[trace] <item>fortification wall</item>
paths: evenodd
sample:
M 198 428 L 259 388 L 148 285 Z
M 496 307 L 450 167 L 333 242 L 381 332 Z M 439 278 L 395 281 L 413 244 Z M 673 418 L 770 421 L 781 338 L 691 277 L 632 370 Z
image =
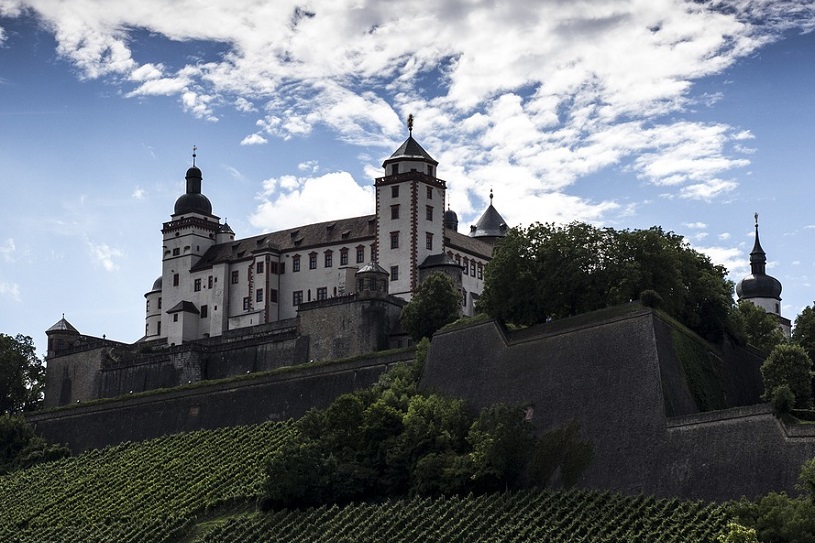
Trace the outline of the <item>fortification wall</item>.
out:
M 98 401 L 87 405 L 79 404 L 26 416 L 36 432 L 50 441 L 67 444 L 74 453 L 127 441 L 137 441 L 178 432 L 257 423 L 269 420 L 282 420 L 299 417 L 312 407 L 326 407 L 338 395 L 372 385 L 387 368 L 395 364 L 413 360 L 415 353 L 410 349 L 321 365 L 309 365 L 284 371 L 246 376 L 242 378 L 137 396 Z
M 765 406 L 737 407 L 755 401 L 761 385 L 756 352 L 731 347 L 692 349 L 674 337 L 675 327 L 650 309 L 635 309 L 575 320 L 575 324 L 559 323 L 508 334 L 492 321 L 439 333 L 433 339 L 422 381 L 423 389 L 463 398 L 477 409 L 500 401 L 531 406 L 536 430 L 541 433 L 557 428 L 574 419 L 580 423 L 582 439 L 591 442 L 595 456 L 578 485 L 625 492 L 719 500 L 758 495 L 774 490 L 792 491 L 802 461 L 815 455 L 815 437 L 802 435 L 788 436 Z M 718 412 L 702 413 L 703 403 L 720 405 Z M 716 386 L 704 377 L 713 375 Z

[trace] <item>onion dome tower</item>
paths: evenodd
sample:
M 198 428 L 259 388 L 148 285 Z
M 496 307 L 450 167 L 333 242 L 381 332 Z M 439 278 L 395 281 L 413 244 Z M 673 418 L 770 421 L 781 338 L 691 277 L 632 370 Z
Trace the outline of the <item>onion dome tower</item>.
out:
M 781 316 L 781 298 L 782 286 L 779 280 L 766 274 L 766 265 L 767 259 L 766 254 L 761 245 L 759 237 L 758 213 L 755 213 L 755 240 L 750 255 L 751 274 L 740 280 L 736 286 L 736 293 L 739 301 L 747 300 L 760 307 L 766 312 L 777 316 L 782 329 L 788 337 L 790 330 L 790 321 Z
M 480 239 L 489 243 L 493 243 L 500 238 L 506 237 L 507 227 L 506 222 L 493 205 L 493 192 L 491 188 L 489 196 L 490 200 L 489 206 L 478 220 L 476 224 L 471 226 L 469 236 Z

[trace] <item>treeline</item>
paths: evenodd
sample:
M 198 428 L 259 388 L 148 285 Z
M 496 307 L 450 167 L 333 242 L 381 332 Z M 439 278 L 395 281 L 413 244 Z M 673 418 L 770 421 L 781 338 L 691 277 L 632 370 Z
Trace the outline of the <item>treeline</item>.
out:
M 547 485 L 556 473 L 561 474 L 558 482 L 566 486 L 574 484 L 592 459 L 591 445 L 580 441 L 578 425 L 571 424 L 537 438 L 522 406 L 497 405 L 484 409 L 476 417 L 468 411 L 464 401 L 418 391 L 419 375 L 428 344 L 426 340 L 419 345 L 416 363 L 397 366 L 386 373 L 374 387 L 339 396 L 326 410 L 313 409 L 295 423 L 297 434 L 270 457 L 262 507 L 268 509 L 310 506 L 403 496 L 431 496 L 476 493 Z

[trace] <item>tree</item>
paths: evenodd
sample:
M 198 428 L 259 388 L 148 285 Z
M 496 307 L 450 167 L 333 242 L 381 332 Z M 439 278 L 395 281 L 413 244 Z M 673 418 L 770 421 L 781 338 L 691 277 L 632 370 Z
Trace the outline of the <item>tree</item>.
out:
M 792 334 L 792 342 L 799 345 L 807 352 L 811 360 L 815 360 L 815 307 L 815 301 L 812 306 L 808 306 L 796 317 Z
M 32 428 L 21 415 L 1 414 L 0 419 L 0 475 L 19 469 L 23 469 L 39 463 L 50 461 L 68 456 L 70 452 L 66 447 L 47 443 L 43 438 L 36 436 Z
M 19 413 L 23 411 L 34 409 L 43 397 L 45 370 L 43 363 L 36 356 L 32 338 L 27 336 L 19 335 L 12 337 L 5 334 L 0 334 L 0 413 Z
M 459 316 L 460 295 L 450 277 L 440 272 L 433 272 L 420 285 L 412 300 L 403 309 L 401 315 L 402 326 L 416 341 L 430 337 L 439 329 L 445 325 L 456 320 Z
M 775 347 L 761 366 L 761 371 L 764 382 L 764 394 L 763 398 L 767 401 L 772 401 L 776 388 L 786 385 L 795 396 L 795 408 L 808 408 L 812 406 L 812 362 L 803 348 L 798 345 L 782 344 Z
M 616 231 L 610 228 L 600 229 L 584 223 L 575 222 L 564 226 L 536 223 L 525 229 L 514 227 L 496 248 L 493 257 L 486 270 L 485 286 L 477 308 L 502 321 L 523 325 L 530 325 L 639 299 L 641 293 L 650 289 L 650 299 L 661 299 L 661 308 L 707 339 L 718 340 L 727 326 L 732 300 L 732 284 L 725 279 L 726 269 L 713 265 L 707 257 L 690 248 L 681 236 L 654 227 L 647 230 Z
M 772 351 L 774 347 L 785 342 L 785 337 L 779 326 L 776 318 L 748 300 L 741 300 L 734 309 L 732 316 L 734 326 L 742 328 L 746 336 L 748 343 L 763 351 L 768 353 Z

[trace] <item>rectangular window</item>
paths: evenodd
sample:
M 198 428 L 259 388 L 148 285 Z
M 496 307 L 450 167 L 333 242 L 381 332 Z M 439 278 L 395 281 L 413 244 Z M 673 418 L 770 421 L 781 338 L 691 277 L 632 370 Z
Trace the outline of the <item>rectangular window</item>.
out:
M 427 194 L 427 198 L 428 200 L 432 200 L 433 194 L 433 188 L 428 186 L 426 189 Z
M 146 302 L 146 311 L 149 312 L 150 308 L 150 302 L 149 298 Z
M 344 266 L 348 265 L 348 249 L 345 249 L 345 248 L 340 250 L 340 266 Z
M 429 221 L 433 221 L 433 206 L 426 206 L 426 220 Z
M 194 280 L 194 291 L 197 292 L 201 290 L 202 282 L 203 281 L 199 278 L 198 278 Z
M 269 301 L 272 303 L 277 303 L 278 301 L 278 291 L 275 289 L 270 289 L 269 292 Z
M 263 289 L 258 289 L 256 292 L 256 302 L 260 303 L 263 302 Z
M 237 284 L 239 281 L 239 272 L 236 270 L 231 272 L 231 283 L 233 284 Z
M 399 164 L 397 163 L 391 165 L 391 175 L 395 175 L 399 173 Z
M 281 275 L 285 273 L 285 262 L 281 262 L 279 265 L 279 274 L 281 274 Z
M 426 233 L 426 249 L 431 250 L 433 249 L 433 234 L 431 233 Z
M 470 265 L 470 275 L 475 276 L 476 272 L 476 264 L 475 260 L 471 260 Z
M 180 281 L 178 272 L 173 275 L 173 286 L 177 287 L 178 286 L 179 286 Z
M 391 249 L 397 249 L 399 246 L 399 232 L 397 231 L 395 232 L 391 232 L 390 237 L 390 243 Z
M 159 310 L 162 309 L 162 300 L 161 296 L 158 300 L 158 308 Z
M 463 273 L 464 275 L 468 275 L 469 265 L 469 260 L 466 256 L 464 259 L 463 266 Z
M 273 262 L 275 261 L 271 262 L 270 263 L 270 273 L 273 274 L 278 274 L 279 272 L 278 266 L 278 262 Z
M 390 269 L 390 280 L 393 281 L 397 281 L 399 278 L 399 267 L 397 266 L 391 266 Z
M 398 204 L 396 205 L 392 205 L 391 208 L 391 220 L 395 220 L 399 219 L 399 210 L 400 206 Z
M 299 255 L 295 255 L 292 259 L 292 271 L 295 272 L 299 272 L 300 270 L 300 257 Z
M 317 289 L 317 300 L 326 300 L 327 298 L 327 287 L 321 287 Z
M 391 188 L 391 194 L 392 198 L 398 198 L 399 196 L 399 186 L 397 185 L 392 185 Z M 392 172 L 397 173 L 397 167 L 395 164 Z
M 208 306 L 206 305 L 202 305 L 200 311 L 200 316 L 202 319 L 208 317 Z
M 172 252 L 173 256 L 176 256 L 180 255 L 180 248 L 174 248 Z
M 365 258 L 364 253 L 365 255 L 364 246 L 360 246 L 356 248 L 356 263 L 363 263 Z
M 478 267 L 477 270 L 478 276 L 477 274 L 478 279 L 483 279 L 483 265 L 480 263 L 478 263 Z
M 250 308 L 250 298 L 248 297 L 244 297 L 243 300 L 243 309 L 245 310 L 249 310 Z
M 176 322 L 178 321 L 178 313 L 174 313 L 176 314 L 173 314 L 173 321 Z
M 262 274 L 264 271 L 264 262 L 258 262 L 257 265 L 257 272 L 258 274 Z
M 303 303 L 303 290 L 293 291 L 293 306 L 297 306 Z
M 333 266 L 333 252 L 331 251 L 326 251 L 324 255 L 324 267 L 328 268 Z
M 317 255 L 316 253 L 312 253 L 310 254 L 309 255 L 309 269 L 316 269 L 317 267 Z
M 208 278 L 208 288 L 211 289 L 213 288 L 213 277 L 211 274 Z

